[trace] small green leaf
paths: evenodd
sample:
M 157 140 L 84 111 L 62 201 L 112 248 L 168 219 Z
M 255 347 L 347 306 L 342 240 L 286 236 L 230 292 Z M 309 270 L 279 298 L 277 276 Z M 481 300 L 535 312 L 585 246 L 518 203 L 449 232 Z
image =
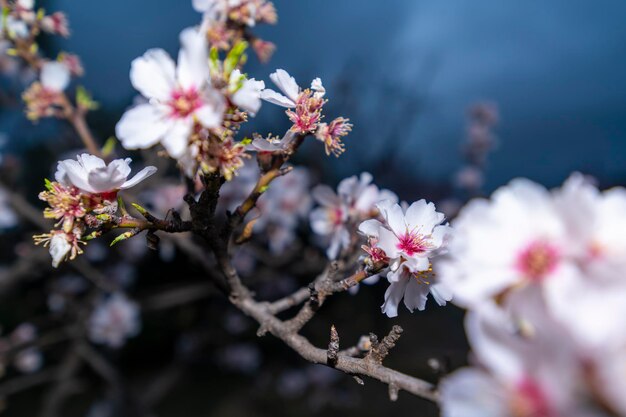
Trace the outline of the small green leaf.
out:
M 210 51 L 209 62 L 209 67 L 211 76 L 217 76 L 220 72 L 219 53 L 217 48 L 213 47 L 212 47 Z
M 111 242 L 110 247 L 111 247 L 118 243 L 119 242 L 127 239 L 134 236 L 137 232 L 134 230 L 130 230 L 132 231 L 128 231 L 119 235 Z
M 242 139 L 240 143 L 243 145 L 248 145 L 252 143 L 252 138 L 246 137 L 243 139 Z
M 52 183 L 49 179 L 45 178 L 44 181 L 45 187 L 48 191 L 52 191 L 53 187 Z
M 134 203 L 131 203 L 132 206 L 142 215 L 144 215 L 148 213 L 147 210 L 138 204 Z
M 269 185 L 264 185 L 266 186 L 262 186 L 259 190 L 259 193 L 262 194 L 266 192 L 269 188 Z
M 224 62 L 224 72 L 225 78 L 229 77 L 232 72 L 239 64 L 249 44 L 245 41 L 238 41 L 229 52 Z
M 103 156 L 106 157 L 110 156 L 114 151 L 116 146 L 117 140 L 114 136 L 110 136 L 106 141 L 101 150 Z
M 91 94 L 82 86 L 78 86 L 76 90 L 76 102 L 78 106 L 89 111 L 99 109 L 99 104 L 93 100 Z

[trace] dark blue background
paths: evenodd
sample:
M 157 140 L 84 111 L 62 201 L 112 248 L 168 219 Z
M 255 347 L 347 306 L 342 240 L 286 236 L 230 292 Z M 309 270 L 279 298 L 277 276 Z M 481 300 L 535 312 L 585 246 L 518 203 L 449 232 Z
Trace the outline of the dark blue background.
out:
M 269 65 L 260 65 L 253 59 L 248 71 L 251 76 L 268 81 L 267 75 L 276 68 L 286 68 L 304 85 L 317 75 L 329 86 L 330 118 L 340 114 L 351 118 L 355 125 L 343 159 L 324 162 L 325 173 L 335 178 L 385 164 L 393 175 L 444 184 L 460 163 L 458 148 L 463 136 L 465 107 L 478 99 L 489 99 L 499 104 L 502 118 L 498 131 L 500 146 L 491 158 L 488 173 L 488 189 L 517 176 L 526 176 L 551 186 L 558 184 L 573 170 L 581 170 L 599 178 L 604 183 L 617 183 L 626 178 L 626 56 L 626 3 L 621 0 L 584 1 L 562 0 L 543 1 L 441 0 L 275 0 L 279 15 L 278 26 L 258 28 L 258 32 L 278 45 L 277 53 Z M 135 95 L 128 78 L 129 62 L 150 47 L 162 47 L 176 54 L 180 29 L 197 23 L 200 18 L 187 0 L 125 0 L 91 1 L 59 0 L 46 2 L 50 10 L 66 10 L 74 36 L 58 45 L 82 56 L 87 72 L 84 82 L 104 106 L 99 134 L 113 134 L 112 126 Z M 255 123 L 259 130 L 277 133 L 287 125 L 279 109 L 266 103 Z

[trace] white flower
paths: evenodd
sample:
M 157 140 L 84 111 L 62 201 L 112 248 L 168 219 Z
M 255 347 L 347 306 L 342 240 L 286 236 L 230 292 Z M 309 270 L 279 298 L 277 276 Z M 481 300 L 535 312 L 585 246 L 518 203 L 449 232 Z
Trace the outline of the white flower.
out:
M 475 307 L 493 300 L 510 289 L 529 284 L 543 285 L 575 272 L 567 257 L 570 246 L 566 238 L 565 226 L 556 209 L 550 194 L 546 189 L 527 180 L 518 179 L 499 189 L 493 195 L 491 201 L 475 200 L 462 209 L 454 224 L 455 234 L 449 245 L 449 259 L 438 264 L 437 271 L 441 280 L 450 286 L 454 294 L 455 302 L 463 306 Z
M 107 165 L 103 160 L 87 153 L 77 156 L 77 160 L 69 160 L 59 161 L 55 175 L 56 181 L 67 186 L 74 186 L 87 193 L 104 193 L 131 188 L 156 172 L 156 167 L 150 166 L 146 167 L 129 180 L 127 179 L 130 174 L 131 169 L 129 165 L 132 160 L 130 158 L 114 160 Z
M 162 49 L 152 49 L 132 62 L 130 77 L 133 85 L 150 102 L 134 107 L 126 112 L 116 126 L 116 133 L 126 149 L 139 149 L 148 148 L 160 142 L 166 149 L 170 156 L 177 159 L 183 156 L 188 146 L 188 140 L 196 121 L 208 128 L 218 127 L 222 124 L 225 101 L 222 95 L 209 84 L 209 73 L 206 36 L 192 28 L 188 28 L 181 33 L 181 47 L 177 67 L 168 54 Z
M 599 417 L 604 415 L 599 408 L 592 405 L 592 395 L 586 383 L 590 374 L 588 367 L 573 350 L 571 340 L 550 317 L 539 290 L 529 287 L 515 294 L 519 316 L 506 314 L 501 310 L 492 309 L 470 312 L 466 318 L 466 330 L 474 356 L 481 368 L 467 368 L 460 370 L 443 380 L 440 387 L 442 412 L 442 417 L 463 417 L 558 416 Z
M 104 344 L 110 347 L 115 348 L 121 347 L 127 339 L 138 334 L 140 330 L 140 324 L 139 309 L 136 303 L 132 302 L 124 295 L 120 293 L 116 293 L 96 306 L 89 320 L 89 337 L 95 343 Z
M 18 221 L 18 218 L 15 212 L 11 206 L 9 201 L 9 197 L 6 190 L 0 186 L 0 229 L 10 228 L 16 225 Z
M 47 62 L 42 66 L 40 79 L 42 84 L 46 89 L 57 92 L 61 92 L 65 90 L 69 84 L 71 76 L 69 68 L 65 64 L 58 62 Z
M 296 107 L 296 103 L 301 92 L 301 89 L 293 77 L 283 69 L 278 69 L 270 75 L 270 78 L 283 94 L 281 94 L 271 89 L 264 89 L 261 93 L 261 99 L 269 102 L 273 104 L 288 108 Z M 317 92 L 314 94 L 318 97 L 323 97 L 325 93 L 325 90 L 320 79 L 316 77 L 311 84 L 311 89 Z
M 246 79 L 244 75 L 241 74 L 240 70 L 234 69 L 231 74 L 229 84 L 230 90 L 234 91 L 231 98 L 233 103 L 250 114 L 251 116 L 255 116 L 261 106 L 261 92 L 265 87 L 265 83 L 262 81 L 258 81 L 253 78 L 251 79 Z M 241 86 L 238 85 L 242 82 Z
M 273 181 L 271 186 L 260 198 L 257 205 L 262 214 L 255 224 L 255 232 L 265 232 L 269 237 L 270 249 L 275 253 L 282 253 L 295 239 L 295 231 L 300 220 L 307 215 L 311 207 L 312 202 L 309 191 L 309 174 L 306 169 L 298 167 L 288 174 Z
M 377 204 L 384 222 L 375 219 L 367 220 L 360 224 L 359 231 L 369 237 L 375 248 L 382 250 L 389 259 L 389 268 L 387 278 L 390 284 L 385 294 L 385 301 L 381 308 L 388 317 L 397 317 L 399 304 L 403 300 L 406 307 L 412 312 L 416 309 L 423 311 L 429 292 L 439 305 L 445 305 L 451 298 L 451 293 L 445 284 L 434 281 L 434 277 L 430 276 L 430 259 L 443 251 L 450 231 L 449 225 L 442 225 L 444 215 L 436 211 L 434 204 L 421 200 L 410 205 L 405 211 L 400 205 L 385 201 Z
M 371 184 L 372 178 L 371 174 L 364 172 L 358 178 L 356 175 L 345 179 L 339 183 L 337 195 L 329 186 L 323 185 L 315 187 L 313 191 L 313 197 L 321 206 L 311 212 L 310 217 L 311 227 L 315 233 L 324 236 L 331 236 L 330 243 L 327 253 L 328 259 L 336 259 L 341 249 L 348 248 L 350 241 L 350 234 L 347 223 L 359 221 L 372 217 L 376 211 L 375 204 L 381 201 L 386 200 L 397 203 L 397 196 L 389 190 L 380 190 L 376 185 Z
M 376 247 L 381 248 L 391 260 L 391 264 L 398 264 L 406 260 L 412 260 L 410 267 L 412 272 L 425 271 L 430 267 L 429 258 L 440 252 L 450 232 L 450 226 L 442 225 L 445 216 L 437 211 L 433 203 L 427 203 L 424 199 L 413 203 L 404 211 L 400 205 L 385 201 L 377 204 L 385 223 L 374 219 L 363 222 L 359 227 L 360 231 L 366 235 L 377 239 Z
M 57 268 L 62 261 L 64 261 L 69 254 L 73 246 L 68 241 L 64 233 L 58 233 L 51 237 L 49 248 L 49 252 L 52 258 L 52 267 Z

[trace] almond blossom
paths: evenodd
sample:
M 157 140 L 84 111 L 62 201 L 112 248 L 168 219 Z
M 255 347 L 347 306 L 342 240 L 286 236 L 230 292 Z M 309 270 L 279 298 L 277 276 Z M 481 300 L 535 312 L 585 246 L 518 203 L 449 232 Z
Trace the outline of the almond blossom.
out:
M 180 38 L 182 46 L 178 58 L 178 66 L 163 49 L 152 49 L 132 62 L 130 76 L 133 86 L 150 102 L 134 107 L 126 112 L 116 126 L 116 134 L 126 149 L 143 149 L 151 147 L 160 142 L 165 148 L 170 156 L 177 159 L 184 155 L 189 143 L 189 138 L 196 122 L 207 128 L 216 128 L 222 125 L 225 102 L 223 96 L 211 86 L 209 79 L 208 48 L 205 36 L 191 27 L 182 32 Z
M 129 300 L 123 293 L 115 293 L 108 298 L 102 301 L 96 306 L 89 319 L 89 338 L 95 343 L 106 345 L 112 348 L 119 348 L 125 343 L 127 339 L 137 335 L 141 328 L 138 304 Z
M 123 159 L 117 159 L 107 164 L 101 158 L 85 153 L 77 156 L 77 160 L 68 159 L 68 160 L 59 161 L 55 175 L 56 181 L 65 186 L 73 186 L 84 192 L 93 194 L 110 193 L 130 188 L 136 185 L 156 172 L 156 167 L 150 166 L 144 168 L 132 178 L 128 179 L 131 171 L 130 164 L 133 161 L 129 158 Z
M 527 287 L 516 295 L 519 306 L 516 315 L 503 314 L 502 310 L 490 309 L 470 312 L 466 318 L 466 330 L 476 361 L 476 366 L 459 370 L 446 377 L 440 385 L 442 417 L 508 417 L 512 416 L 529 417 L 557 417 L 564 416 L 587 417 L 601 417 L 606 415 L 593 387 L 586 383 L 587 367 L 572 348 L 573 344 L 563 329 L 551 318 L 539 291 L 535 288 Z
M 449 289 L 441 282 L 432 282 L 430 258 L 443 253 L 449 235 L 451 231 L 449 226 L 443 224 L 444 215 L 436 211 L 434 204 L 421 200 L 413 203 L 405 210 L 400 205 L 385 201 L 377 204 L 383 220 L 371 219 L 360 224 L 359 231 L 369 238 L 369 246 L 365 247 L 372 261 L 389 264 L 386 275 L 390 285 L 385 294 L 385 301 L 381 309 L 389 317 L 397 316 L 399 303 L 404 299 L 405 306 L 411 311 L 424 309 L 428 293 L 432 294 L 438 305 L 444 305 L 452 298 Z
M 319 185 L 313 189 L 313 198 L 321 207 L 317 208 L 311 212 L 310 217 L 311 229 L 320 236 L 330 236 L 330 243 L 327 252 L 328 259 L 336 259 L 341 250 L 349 248 L 351 232 L 351 225 L 376 215 L 378 211 L 375 205 L 380 201 L 387 200 L 395 203 L 399 200 L 394 193 L 388 190 L 381 190 L 375 185 L 371 183 L 373 178 L 371 174 L 364 172 L 359 177 L 353 176 L 339 182 L 337 194 L 327 185 Z
M 63 93 L 70 83 L 71 75 L 69 67 L 61 62 L 49 62 L 43 64 L 40 75 L 40 81 L 35 82 L 24 92 L 23 97 L 26 104 L 26 110 L 28 118 L 32 120 L 37 120 L 43 117 L 50 117 L 58 114 L 58 109 L 61 109 L 65 104 L 66 100 Z
M 231 99 L 234 104 L 247 112 L 254 117 L 261 107 L 261 93 L 265 88 L 265 83 L 262 81 L 258 81 L 253 78 L 247 79 L 238 69 L 234 69 L 229 78 L 229 91 L 231 94 Z
M 450 242 L 448 259 L 438 265 L 439 276 L 453 291 L 456 304 L 470 308 L 494 301 L 509 290 L 526 285 L 544 285 L 576 272 L 569 258 L 570 245 L 567 238 L 566 229 L 548 191 L 544 188 L 527 180 L 519 179 L 497 190 L 489 201 L 479 199 L 471 201 L 460 213 L 454 222 L 455 236 Z

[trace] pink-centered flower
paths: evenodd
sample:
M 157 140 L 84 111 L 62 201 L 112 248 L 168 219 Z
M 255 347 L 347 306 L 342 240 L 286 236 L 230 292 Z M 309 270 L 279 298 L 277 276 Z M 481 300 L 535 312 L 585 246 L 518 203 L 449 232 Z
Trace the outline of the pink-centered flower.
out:
M 379 260 L 387 259 L 389 267 L 380 273 L 385 273 L 390 284 L 385 294 L 385 301 L 381 308 L 388 317 L 397 317 L 399 304 L 402 300 L 409 311 L 424 310 L 428 294 L 432 294 L 438 305 L 445 305 L 451 298 L 451 293 L 445 284 L 438 282 L 432 274 L 430 259 L 443 252 L 449 235 L 451 231 L 449 226 L 443 224 L 444 215 L 436 211 L 434 204 L 421 200 L 412 204 L 405 210 L 399 205 L 386 200 L 377 204 L 382 220 L 372 219 L 362 222 L 358 230 L 369 238 L 370 245 L 366 252 L 375 254 Z
M 170 156 L 177 159 L 183 157 L 189 144 L 189 138 L 196 122 L 206 128 L 215 128 L 222 125 L 225 101 L 222 95 L 212 87 L 209 80 L 208 51 L 206 37 L 195 29 L 187 28 L 181 34 L 182 49 L 179 54 L 177 67 L 167 53 L 161 49 L 152 49 L 133 61 L 130 74 L 132 84 L 150 102 L 134 107 L 126 112 L 116 126 L 116 134 L 126 149 L 142 149 L 151 147 L 160 142 L 165 148 Z

